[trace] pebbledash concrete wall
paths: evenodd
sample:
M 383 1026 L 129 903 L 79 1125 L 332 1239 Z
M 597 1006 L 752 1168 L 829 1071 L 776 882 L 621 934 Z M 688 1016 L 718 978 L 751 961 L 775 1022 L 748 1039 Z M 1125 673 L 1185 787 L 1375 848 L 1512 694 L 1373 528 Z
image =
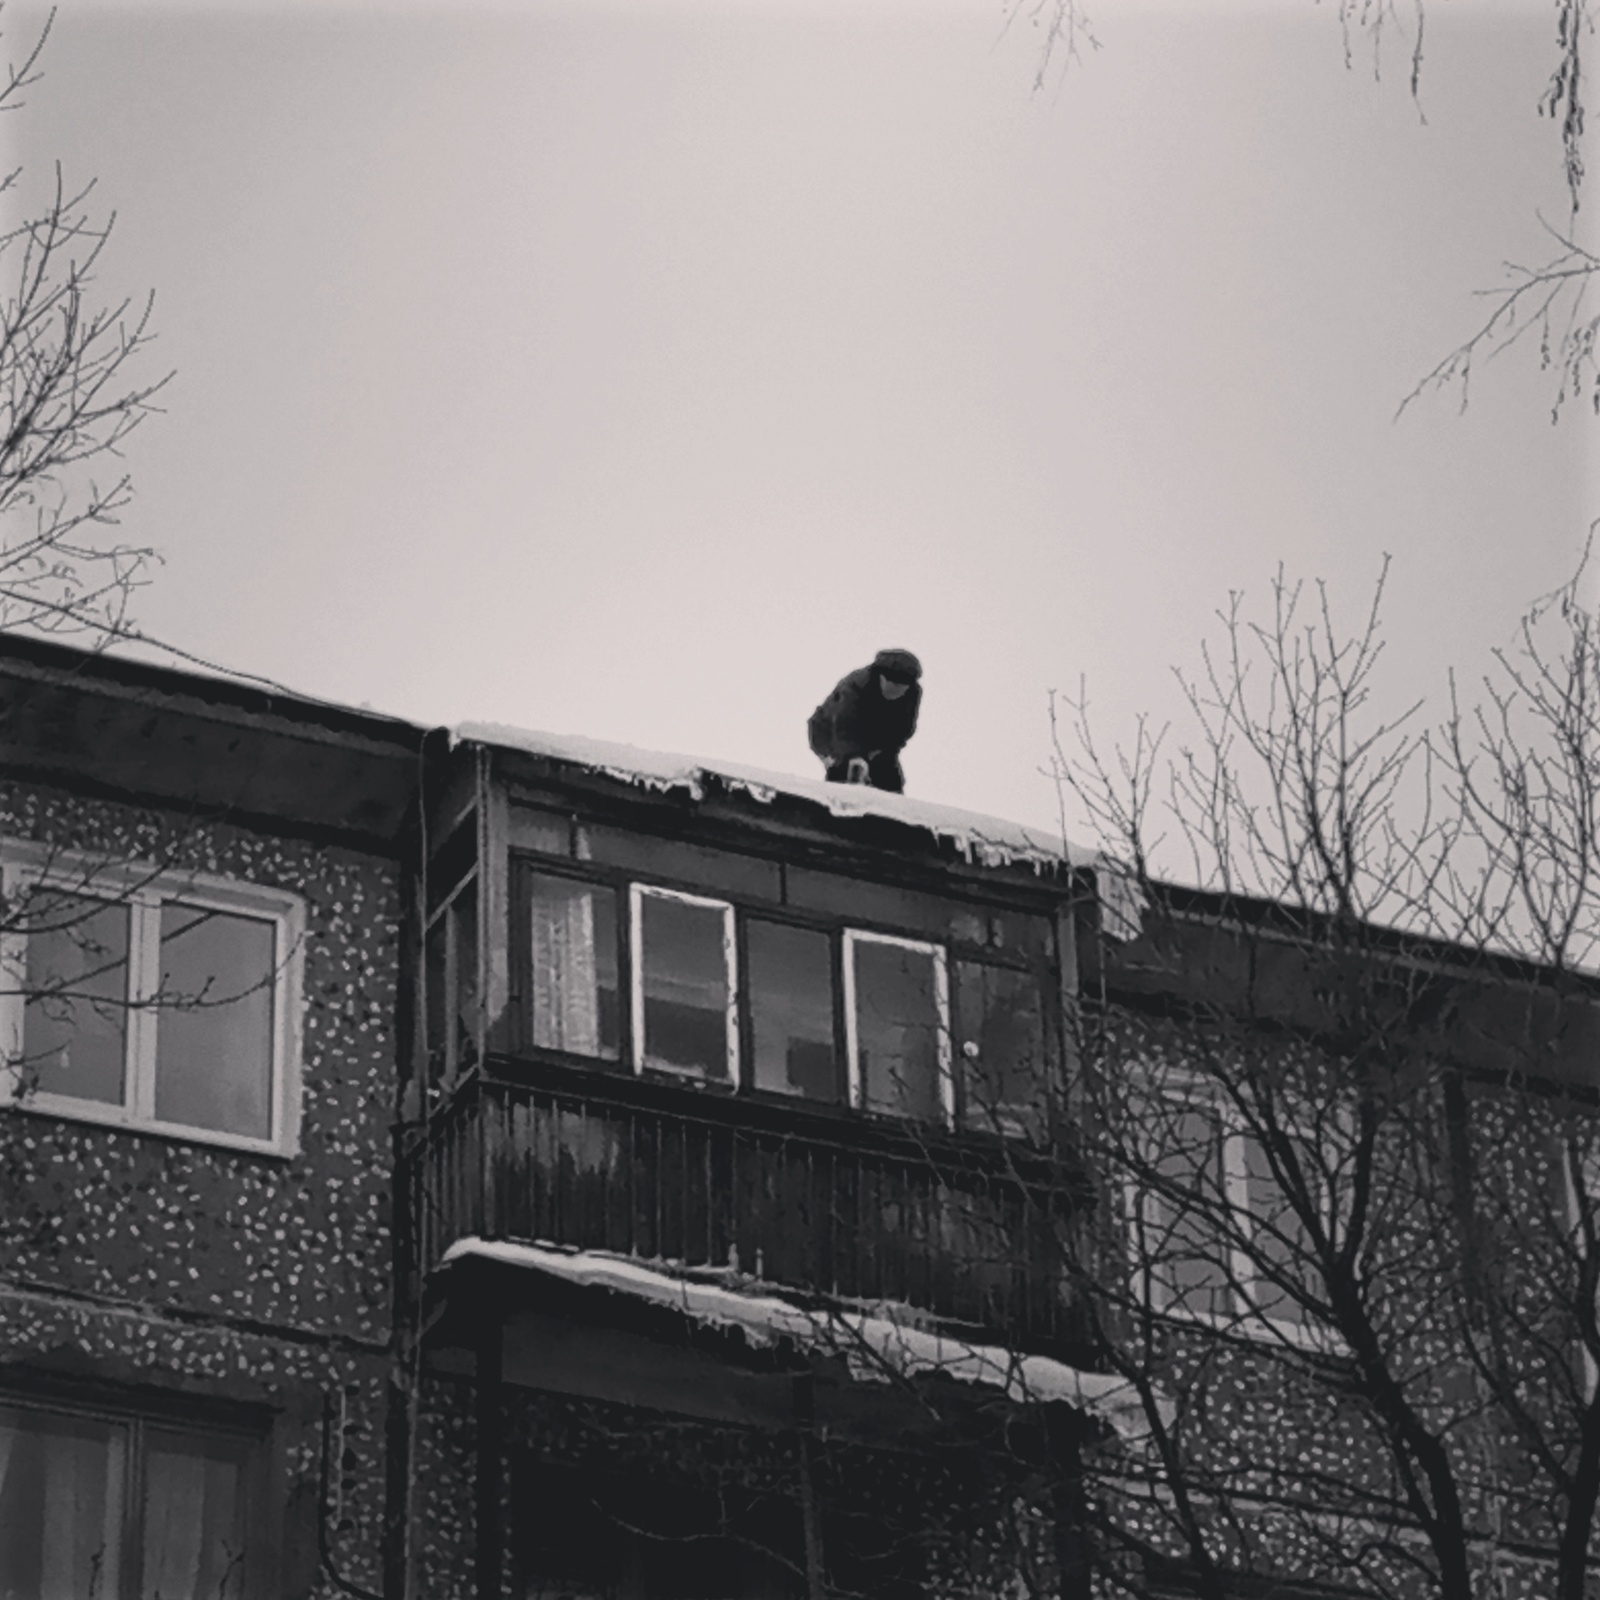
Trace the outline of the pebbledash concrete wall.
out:
M 1393 1458 L 1371 1409 L 1344 1392 L 1337 1365 L 1294 1353 L 1263 1329 L 1241 1337 L 1242 1318 L 1228 1339 L 1176 1320 L 1166 1327 L 1159 1378 L 1188 1417 L 1183 1437 L 1197 1496 L 1209 1482 L 1224 1483 L 1254 1511 L 1248 1530 L 1254 1568 L 1310 1583 L 1347 1581 L 1351 1567 L 1328 1561 L 1331 1546 L 1361 1544 L 1371 1529 L 1358 1508 L 1400 1499 Z M 1443 1203 L 1420 1208 L 1401 1199 L 1418 1180 L 1395 1165 L 1396 1187 L 1375 1186 L 1376 1239 L 1367 1268 L 1393 1287 L 1389 1319 L 1379 1326 L 1388 1360 L 1423 1416 L 1444 1435 L 1473 1526 L 1498 1529 L 1496 1541 L 1477 1541 L 1475 1573 L 1495 1600 L 1544 1600 L 1555 1584 L 1553 1554 L 1562 1530 L 1552 1510 L 1550 1485 L 1509 1423 L 1486 1407 L 1485 1420 L 1471 1424 L 1483 1391 L 1457 1328 L 1455 1237 L 1435 1235 Z M 1515 1295 L 1520 1322 L 1507 1341 L 1506 1358 L 1529 1417 L 1565 1445 L 1558 1403 L 1544 1391 L 1551 1352 L 1579 1364 L 1575 1332 L 1563 1330 L 1555 1298 L 1570 1269 L 1545 1248 L 1559 1252 L 1564 1201 L 1549 1156 L 1575 1119 L 1593 1118 L 1593 1109 L 1516 1085 L 1482 1084 L 1463 1091 L 1463 1132 L 1474 1178 L 1499 1198 L 1499 1215 L 1518 1224 L 1495 1234 L 1495 1267 Z M 1105 1063 L 1126 1082 L 1193 1069 L 1199 1047 L 1194 1025 L 1112 1004 L 1105 1017 Z M 1154 1548 L 1180 1560 L 1185 1554 L 1156 1498 L 1133 1486 L 1118 1514 Z M 1389 1564 L 1369 1564 L 1399 1595 L 1418 1582 L 1407 1554 L 1428 1554 L 1419 1529 L 1385 1524 L 1399 1552 Z M 1264 1062 L 1306 1052 L 1281 1035 L 1265 1035 L 1254 1047 Z M 1107 1452 L 1107 1494 L 1119 1483 L 1117 1457 Z M 1419 1092 L 1418 1117 L 1436 1117 L 1439 1107 Z M 1149 1463 L 1133 1463 L 1127 1484 L 1143 1484 Z M 1448 1171 L 1440 1169 L 1438 1195 L 1447 1194 Z M 1382 1174 L 1386 1146 L 1380 1141 L 1376 1161 Z
M 288 1488 L 262 1532 L 285 1552 L 274 1590 L 288 1598 L 339 1592 L 317 1569 L 322 1540 L 344 1579 L 372 1591 L 379 1587 L 383 1483 L 383 1400 L 390 1332 L 391 1130 L 395 1109 L 400 880 L 396 862 L 341 847 L 11 783 L 0 785 L 0 839 L 34 841 L 100 858 L 212 874 L 295 893 L 305 905 L 300 1146 L 283 1158 L 24 1112 L 0 1119 L 0 1377 L 42 1371 L 82 1385 L 154 1390 L 258 1407 L 267 1421 L 270 1477 Z M 323 1448 L 329 1436 L 332 1471 L 324 1493 Z

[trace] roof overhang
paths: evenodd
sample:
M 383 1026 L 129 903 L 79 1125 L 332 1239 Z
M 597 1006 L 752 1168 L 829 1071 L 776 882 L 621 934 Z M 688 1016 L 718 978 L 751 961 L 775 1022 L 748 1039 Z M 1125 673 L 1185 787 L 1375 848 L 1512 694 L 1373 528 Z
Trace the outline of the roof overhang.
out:
M 424 730 L 402 721 L 312 701 L 288 693 L 29 639 L 0 635 L 0 764 L 6 775 L 258 825 L 290 827 L 330 834 L 360 846 L 394 849 L 401 835 L 416 783 Z

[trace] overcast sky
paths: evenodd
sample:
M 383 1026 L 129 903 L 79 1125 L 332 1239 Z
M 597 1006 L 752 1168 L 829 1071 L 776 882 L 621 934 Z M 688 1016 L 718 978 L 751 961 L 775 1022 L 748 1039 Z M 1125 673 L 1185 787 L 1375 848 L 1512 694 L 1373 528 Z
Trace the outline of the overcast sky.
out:
M 1483 370 L 1464 416 L 1452 398 L 1396 406 L 1480 314 L 1471 294 L 1546 248 L 1538 216 L 1566 220 L 1557 130 L 1535 107 L 1553 62 L 1553 5 L 1430 0 L 1420 113 L 1397 47 L 1376 79 L 1362 42 L 1349 68 L 1333 3 L 1092 4 L 1100 48 L 1047 94 L 1031 93 L 1038 36 L 994 0 L 611 4 L 604 0 L 191 6 L 64 0 L 40 85 L 9 130 L 30 163 L 59 159 L 119 213 L 106 289 L 156 292 L 159 362 L 177 369 L 165 408 L 129 452 L 139 492 L 124 532 L 167 558 L 139 613 L 148 631 L 202 657 L 319 695 L 431 721 L 496 720 L 815 775 L 804 719 L 837 677 L 889 644 L 916 650 L 926 666 L 923 726 L 904 759 L 911 793 L 1029 821 L 1052 820 L 1045 692 L 1086 680 L 1108 738 L 1173 701 L 1169 665 L 1188 661 L 1231 586 L 1264 595 L 1278 561 L 1358 605 L 1389 551 L 1396 692 L 1432 692 L 1509 635 L 1520 606 L 1570 574 L 1587 533 L 1596 420 L 1576 407 L 1551 426 L 1552 382 L 1529 350 Z

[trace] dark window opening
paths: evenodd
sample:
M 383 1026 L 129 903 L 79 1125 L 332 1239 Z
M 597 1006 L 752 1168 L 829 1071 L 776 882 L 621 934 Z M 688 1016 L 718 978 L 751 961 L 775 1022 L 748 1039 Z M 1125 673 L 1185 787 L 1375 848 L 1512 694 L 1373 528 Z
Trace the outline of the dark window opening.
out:
M 475 869 L 477 854 L 477 812 L 470 810 L 432 854 L 427 869 L 427 892 L 430 913 L 441 905 L 455 887 Z
M 827 933 L 753 919 L 747 923 L 748 987 L 752 1017 L 754 1087 L 820 1101 L 837 1101 L 840 1097 L 840 1076 L 835 1041 L 835 1000 L 833 940 Z
M 791 1495 L 730 1488 L 720 1494 L 671 1479 L 607 1475 L 578 1469 L 529 1466 L 517 1474 L 513 1487 L 513 1594 L 520 1600 L 800 1600 L 806 1593 L 798 1500 Z
M 944 1121 L 949 1113 L 949 1026 L 944 954 L 938 947 L 852 932 L 846 936 L 846 950 L 853 980 L 853 1087 L 857 1103 L 866 1109 L 927 1122 Z
M 962 1090 L 962 1122 L 968 1128 L 1016 1137 L 1039 1137 L 1047 1126 L 1045 1034 L 1040 984 L 1035 973 L 959 960 L 955 964 L 955 1009 L 959 1027 L 958 1059 Z

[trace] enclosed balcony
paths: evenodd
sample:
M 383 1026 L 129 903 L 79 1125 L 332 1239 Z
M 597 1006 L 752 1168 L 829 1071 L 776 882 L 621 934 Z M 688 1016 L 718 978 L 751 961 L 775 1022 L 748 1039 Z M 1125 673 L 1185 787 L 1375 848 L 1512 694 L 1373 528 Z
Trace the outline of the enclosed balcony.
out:
M 892 849 L 903 835 L 875 820 L 868 840 L 826 837 L 771 802 L 670 805 L 545 764 L 527 774 L 499 752 L 482 752 L 438 807 L 429 887 L 426 1117 L 418 1183 L 421 1265 L 431 1271 L 460 1240 L 507 1241 L 600 1252 L 846 1304 L 891 1304 L 1039 1350 L 1081 1342 L 1066 1263 L 1087 1196 L 1064 1115 L 1063 987 L 1070 985 L 1070 882 L 1037 872 L 985 872 L 927 849 Z

